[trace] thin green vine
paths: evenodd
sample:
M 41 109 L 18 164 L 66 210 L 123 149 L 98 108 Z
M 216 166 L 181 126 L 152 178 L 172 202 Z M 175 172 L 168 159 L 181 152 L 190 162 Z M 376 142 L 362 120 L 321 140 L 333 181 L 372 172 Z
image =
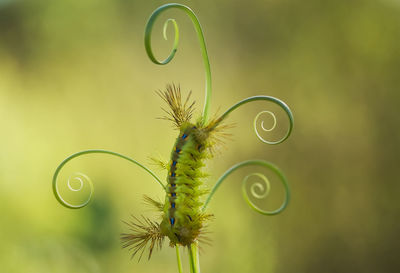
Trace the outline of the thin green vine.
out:
M 89 178 L 85 177 L 90 186 L 91 192 L 89 198 L 83 204 L 75 205 L 71 204 L 64 200 L 59 192 L 57 184 L 57 179 L 60 172 L 63 167 L 67 163 L 71 160 L 82 155 L 99 153 L 103 154 L 107 154 L 119 157 L 124 159 L 142 168 L 148 173 L 165 189 L 165 185 L 161 181 L 152 171 L 140 163 L 135 160 L 121 154 L 115 152 L 104 150 L 96 149 L 98 150 L 86 150 L 75 153 L 65 159 L 60 163 L 55 172 L 53 176 L 52 183 L 53 192 L 57 200 L 63 205 L 68 208 L 74 209 L 78 209 L 83 207 L 87 205 L 90 201 L 93 191 L 93 187 L 92 183 Z
M 273 117 L 275 122 L 273 128 L 275 128 L 276 119 L 273 113 L 268 111 L 264 111 L 259 113 L 254 120 L 254 129 L 259 139 L 266 144 L 270 144 L 274 145 L 279 144 L 285 141 L 290 135 L 293 129 L 294 121 L 293 115 L 289 107 L 282 101 L 274 97 L 268 96 L 254 96 L 242 100 L 230 107 L 228 110 L 223 113 L 219 119 L 221 121 L 225 119 L 230 113 L 239 107 L 250 102 L 263 100 L 272 102 L 276 104 L 282 108 L 285 112 L 289 120 L 289 127 L 284 137 L 277 141 L 268 141 L 263 139 L 258 132 L 256 126 L 256 122 L 260 114 L 264 112 L 269 112 Z
M 285 198 L 283 204 L 277 209 L 273 211 L 267 211 L 261 209 L 252 202 L 249 197 L 246 190 L 246 184 L 248 176 L 243 180 L 242 186 L 242 190 L 243 196 L 245 200 L 251 208 L 261 214 L 266 215 L 275 215 L 283 211 L 286 207 L 289 201 L 290 197 L 290 190 L 288 185 L 287 180 L 281 171 L 274 165 L 266 161 L 260 160 L 248 160 L 239 163 L 233 166 L 224 173 L 217 181 L 213 187 L 204 204 L 202 208 L 203 212 L 206 209 L 213 196 L 222 183 L 229 175 L 238 169 L 246 166 L 255 165 L 261 166 L 266 168 L 270 170 L 276 174 L 279 178 L 284 187 L 285 191 Z M 266 185 L 266 188 L 260 184 L 255 184 L 259 189 L 264 190 L 267 194 L 261 195 L 262 198 L 266 197 L 268 194 L 270 188 L 268 179 L 264 176 L 265 177 L 261 177 Z M 252 195 L 257 198 L 256 194 L 252 190 Z M 261 176 L 257 173 L 254 173 L 254 175 Z
M 179 249 L 179 245 L 175 245 L 177 259 L 178 271 L 180 273 L 182 273 L 183 272 L 182 267 L 181 258 Z
M 189 256 L 190 272 L 193 273 L 200 273 L 199 257 L 198 257 L 199 255 L 197 242 L 195 242 L 190 245 L 188 249 L 189 251 Z
M 179 39 L 179 29 L 178 25 L 174 19 L 169 19 L 165 22 L 163 30 L 163 34 L 165 39 L 167 38 L 166 33 L 167 26 L 169 22 L 173 22 L 175 33 L 174 43 L 171 52 L 167 58 L 162 61 L 157 60 L 153 53 L 151 45 L 151 39 L 153 27 L 156 20 L 159 15 L 166 10 L 174 8 L 182 10 L 187 14 L 193 23 L 194 28 L 195 28 L 200 45 L 206 76 L 205 83 L 205 100 L 203 112 L 202 116 L 204 124 L 208 121 L 211 95 L 212 90 L 211 77 L 211 71 L 205 40 L 203 33 L 202 28 L 199 21 L 197 17 L 192 10 L 188 7 L 184 5 L 175 3 L 169 3 L 161 6 L 154 11 L 149 18 L 145 28 L 145 36 L 144 40 L 145 44 L 145 48 L 148 56 L 152 62 L 158 65 L 164 65 L 169 63 L 174 57 L 178 47 Z

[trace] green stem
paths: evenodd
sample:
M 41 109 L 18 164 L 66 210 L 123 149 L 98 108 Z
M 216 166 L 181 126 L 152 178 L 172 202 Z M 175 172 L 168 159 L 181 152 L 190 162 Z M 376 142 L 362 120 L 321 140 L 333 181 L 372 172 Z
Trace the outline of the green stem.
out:
M 180 247 L 176 244 L 175 246 L 176 250 L 177 260 L 179 273 L 182 273 L 183 272 L 182 267 L 181 258 L 179 248 Z
M 289 119 L 289 127 L 287 132 L 285 136 L 281 139 L 277 141 L 268 141 L 261 139 L 259 135 L 257 134 L 257 135 L 264 143 L 273 144 L 277 144 L 281 143 L 287 139 L 290 135 L 292 131 L 294 123 L 294 120 L 293 115 L 289 107 L 282 101 L 274 97 L 268 96 L 254 96 L 245 99 L 235 104 L 226 111 L 218 120 L 220 122 L 224 120 L 229 114 L 237 108 L 243 105 L 253 101 L 261 101 L 259 100 L 269 101 L 274 103 L 281 107 L 285 112 Z M 257 133 L 257 130 L 255 126 L 255 128 L 256 132 Z
M 189 252 L 190 273 L 200 273 L 200 269 L 198 253 L 198 246 L 196 242 L 193 243 L 188 246 Z
M 159 65 L 163 65 L 167 64 L 172 60 L 176 53 L 179 41 L 179 27 L 174 19 L 169 19 L 165 22 L 163 32 L 165 39 L 166 37 L 166 29 L 169 22 L 173 23 L 175 31 L 175 35 L 174 42 L 171 52 L 165 60 L 161 61 L 157 60 L 153 53 L 151 45 L 151 35 L 154 24 L 156 19 L 162 12 L 172 8 L 176 8 L 184 11 L 189 17 L 193 23 L 199 41 L 204 65 L 205 69 L 205 100 L 203 112 L 203 122 L 206 123 L 209 117 L 209 112 L 211 92 L 211 73 L 208 55 L 206 47 L 205 39 L 203 33 L 202 28 L 198 19 L 192 10 L 188 7 L 184 5 L 175 3 L 172 3 L 163 5 L 158 8 L 153 12 L 148 20 L 145 30 L 145 36 L 144 40 L 145 44 L 145 48 L 148 56 L 152 62 Z
M 165 189 L 165 185 L 161 181 L 152 171 L 137 161 L 121 154 L 115 152 L 104 150 L 84 150 L 71 155 L 62 161 L 60 165 L 57 168 L 53 176 L 52 182 L 53 188 L 53 192 L 57 200 L 63 205 L 69 208 L 74 209 L 82 208 L 88 204 L 90 200 L 90 197 L 85 203 L 78 205 L 74 205 L 70 204 L 63 199 L 60 194 L 58 190 L 57 182 L 57 178 L 63 166 L 71 160 L 77 157 L 88 154 L 92 154 L 97 153 L 113 155 L 124 159 L 142 168 L 154 178 L 155 178 L 158 183 Z
M 207 198 L 202 208 L 203 212 L 205 210 L 216 191 L 222 183 L 231 173 L 240 168 L 251 165 L 256 165 L 268 168 L 269 169 L 278 176 L 282 183 L 284 187 L 285 191 L 285 199 L 281 206 L 277 209 L 272 211 L 267 211 L 260 209 L 257 205 L 253 204 L 247 194 L 245 187 L 245 183 L 242 183 L 242 188 L 243 196 L 246 201 L 251 208 L 261 214 L 266 215 L 274 215 L 279 213 L 285 209 L 289 201 L 290 197 L 290 191 L 286 177 L 283 174 L 276 166 L 271 163 L 265 161 L 259 160 L 248 160 L 239 163 L 233 166 L 224 173 L 217 181 Z M 247 179 L 243 181 L 246 182 Z

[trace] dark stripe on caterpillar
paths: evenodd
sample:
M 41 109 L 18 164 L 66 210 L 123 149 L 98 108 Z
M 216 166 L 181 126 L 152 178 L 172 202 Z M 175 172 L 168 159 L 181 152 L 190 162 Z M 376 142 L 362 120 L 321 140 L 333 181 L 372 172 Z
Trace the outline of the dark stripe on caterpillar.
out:
M 175 190 L 177 187 L 176 182 L 175 184 L 176 176 L 177 164 L 182 151 L 182 148 L 185 143 L 189 137 L 191 130 L 192 129 L 187 129 L 184 133 L 183 131 L 182 137 L 178 139 L 173 153 L 172 156 L 172 161 L 170 169 L 170 174 L 168 178 L 168 181 L 170 185 L 169 189 L 170 195 L 169 201 L 170 203 L 169 215 L 170 215 L 170 222 L 171 226 L 173 226 L 175 222 L 175 215 L 176 205 L 175 201 L 176 199 L 176 195 Z M 172 222 L 171 220 L 172 218 L 173 220 Z
M 175 184 L 176 186 L 175 179 L 176 181 L 176 177 L 170 177 L 169 181 L 171 186 L 174 187 Z

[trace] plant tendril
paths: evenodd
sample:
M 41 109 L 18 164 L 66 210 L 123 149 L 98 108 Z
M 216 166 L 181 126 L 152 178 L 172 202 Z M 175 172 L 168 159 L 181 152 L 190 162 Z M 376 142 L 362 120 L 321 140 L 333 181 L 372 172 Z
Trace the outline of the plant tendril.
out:
M 278 176 L 285 189 L 285 198 L 282 204 L 278 209 L 271 211 L 267 211 L 260 208 L 251 201 L 248 194 L 246 190 L 246 186 L 247 182 L 251 176 L 257 176 L 262 179 L 263 183 L 256 183 L 251 186 L 250 191 L 253 197 L 260 199 L 267 197 L 270 191 L 270 185 L 269 181 L 265 175 L 258 173 L 254 173 L 246 176 L 242 183 L 242 190 L 243 196 L 246 202 L 252 209 L 261 214 L 266 215 L 275 215 L 283 211 L 286 207 L 289 201 L 290 197 L 290 190 L 286 179 L 282 172 L 274 165 L 266 161 L 260 160 L 247 160 L 239 163 L 233 166 L 224 173 L 217 181 L 207 198 L 202 208 L 203 212 L 205 210 L 208 204 L 218 188 L 225 179 L 233 172 L 240 168 L 251 165 L 256 165 L 264 167 L 270 170 Z M 257 194 L 256 189 L 260 190 L 263 194 Z
M 271 131 L 276 128 L 277 123 L 276 119 L 275 114 L 269 111 L 263 111 L 257 114 L 254 120 L 254 129 L 257 136 L 263 143 L 275 145 L 275 144 L 279 144 L 285 141 L 290 135 L 293 129 L 294 121 L 293 115 L 289 107 L 281 100 L 274 97 L 268 96 L 255 96 L 244 99 L 235 104 L 226 111 L 218 120 L 220 122 L 226 118 L 232 111 L 241 106 L 247 103 L 254 101 L 258 101 L 263 100 L 272 102 L 276 104 L 282 108 L 285 112 L 289 120 L 289 127 L 284 137 L 277 141 L 268 141 L 263 138 L 259 133 L 257 129 L 257 121 L 262 114 L 267 113 L 271 115 L 274 121 L 272 127 L 268 129 L 264 128 L 264 122 L 261 123 L 261 128 L 265 131 Z
M 253 173 L 248 175 L 244 178 L 243 185 L 244 187 L 250 177 L 255 176 L 256 176 L 262 179 L 263 183 L 254 183 L 250 188 L 251 195 L 258 199 L 262 199 L 266 197 L 269 194 L 270 190 L 270 183 L 267 177 L 260 173 Z M 261 192 L 262 194 L 257 193 L 257 190 Z
M 265 113 L 268 113 L 273 119 L 273 125 L 268 129 L 264 127 L 264 121 L 261 122 L 261 127 L 263 130 L 264 131 L 269 132 L 274 130 L 277 124 L 277 122 L 276 117 L 274 113 L 270 111 L 260 111 L 256 116 L 254 120 L 254 128 L 256 128 L 257 121 L 260 116 Z
M 179 29 L 179 28 L 177 23 L 175 19 L 169 19 L 165 21 L 163 28 L 163 36 L 165 40 L 168 40 L 167 33 L 168 26 L 170 22 L 172 22 L 174 26 L 174 30 L 176 34 L 175 35 L 175 39 L 173 49 L 174 47 L 176 52 L 179 40 Z M 176 38 L 177 36 L 178 38 Z
M 206 78 L 205 83 L 205 100 L 202 118 L 203 118 L 203 123 L 207 122 L 209 115 L 209 111 L 211 92 L 211 73 L 208 55 L 206 47 L 205 39 L 203 33 L 202 28 L 198 19 L 192 10 L 188 7 L 184 5 L 175 3 L 172 3 L 163 5 L 158 8 L 153 12 L 148 20 L 145 30 L 145 48 L 148 56 L 153 63 L 160 65 L 165 65 L 169 63 L 174 57 L 178 47 L 179 39 L 179 28 L 177 22 L 173 19 L 169 19 L 164 23 L 163 32 L 164 39 L 168 39 L 166 33 L 169 22 L 173 22 L 175 33 L 174 43 L 171 51 L 168 57 L 162 61 L 157 60 L 153 53 L 151 45 L 151 36 L 153 27 L 156 19 L 162 12 L 172 8 L 176 8 L 184 11 L 189 17 L 193 23 L 194 28 L 195 28 L 200 45 L 203 61 L 205 69 Z
M 77 205 L 70 204 L 62 198 L 58 188 L 57 179 L 59 173 L 66 163 L 75 158 L 83 155 L 90 154 L 99 153 L 113 155 L 124 159 L 142 168 L 148 173 L 165 189 L 165 186 L 157 176 L 149 169 L 135 160 L 121 154 L 115 152 L 104 150 L 85 150 L 73 154 L 62 161 L 60 165 L 57 168 L 53 176 L 52 182 L 53 188 L 53 192 L 57 200 L 63 205 L 68 208 L 75 209 L 81 208 L 85 206 L 90 202 L 93 192 L 94 188 L 92 183 L 90 179 L 85 175 L 78 172 L 77 177 L 72 177 L 79 182 L 80 186 L 77 188 L 71 186 L 71 176 L 68 180 L 67 185 L 70 190 L 74 192 L 80 191 L 83 187 L 86 180 L 90 187 L 90 193 L 89 197 L 86 201 L 81 204 Z

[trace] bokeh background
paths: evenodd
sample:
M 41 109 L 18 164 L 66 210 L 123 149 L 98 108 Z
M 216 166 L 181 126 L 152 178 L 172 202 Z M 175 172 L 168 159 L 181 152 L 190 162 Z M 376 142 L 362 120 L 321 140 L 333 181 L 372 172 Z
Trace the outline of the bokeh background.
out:
M 288 177 L 292 191 L 292 199 L 287 209 L 278 216 L 264 217 L 251 210 L 242 199 L 240 181 L 249 170 L 231 176 L 218 191 L 208 208 L 216 217 L 210 224 L 212 246 L 203 246 L 200 259 L 202 272 L 400 272 L 399 209 L 400 116 L 398 112 L 400 100 L 400 0 L 346 1 L 295 0 L 217 1 L 180 1 L 190 5 L 202 23 L 209 52 L 213 78 L 212 112 L 222 112 L 234 103 L 248 96 L 263 94 L 278 97 L 290 105 L 295 117 L 295 127 L 292 136 L 282 144 L 274 146 L 264 145 L 256 138 L 251 126 L 256 113 L 269 107 L 262 103 L 246 106 L 232 114 L 229 121 L 237 125 L 229 131 L 233 136 L 207 166 L 210 176 L 206 182 L 210 186 L 231 165 L 246 159 L 265 159 L 278 165 Z M 131 214 L 157 217 L 142 201 L 143 193 L 162 200 L 163 194 L 159 186 L 143 171 L 123 160 L 105 155 L 90 155 L 75 160 L 64 169 L 60 178 L 65 181 L 75 171 L 90 176 L 96 189 L 90 206 L 77 210 L 66 209 L 57 202 L 51 191 L 51 178 L 58 164 L 67 156 L 82 149 L 101 148 L 123 153 L 155 169 L 149 162 L 150 155 L 168 158 L 177 133 L 167 121 L 160 120 L 162 102 L 153 92 L 172 82 L 180 84 L 185 93 L 192 89 L 198 110 L 203 106 L 204 71 L 196 37 L 190 21 L 182 12 L 171 10 L 158 21 L 153 35 L 154 49 L 159 58 L 167 55 L 172 41 L 164 41 L 161 34 L 163 19 L 176 18 L 181 28 L 181 42 L 175 59 L 168 66 L 156 66 L 147 59 L 143 44 L 144 26 L 150 13 L 166 1 L 87 0 L 83 1 L 63 0 L 0 0 L 0 271 L 5 273 L 24 272 L 177 272 L 174 250 L 165 243 L 163 250 L 155 253 L 150 261 L 130 260 L 130 253 L 121 249 L 119 234 L 127 230 L 121 220 L 128 220 Z M 282 202 L 282 190 L 276 182 L 272 190 L 273 197 L 263 205 L 271 208 Z M 165 172 L 156 171 L 164 180 Z M 183 253 L 186 271 L 188 261 Z

